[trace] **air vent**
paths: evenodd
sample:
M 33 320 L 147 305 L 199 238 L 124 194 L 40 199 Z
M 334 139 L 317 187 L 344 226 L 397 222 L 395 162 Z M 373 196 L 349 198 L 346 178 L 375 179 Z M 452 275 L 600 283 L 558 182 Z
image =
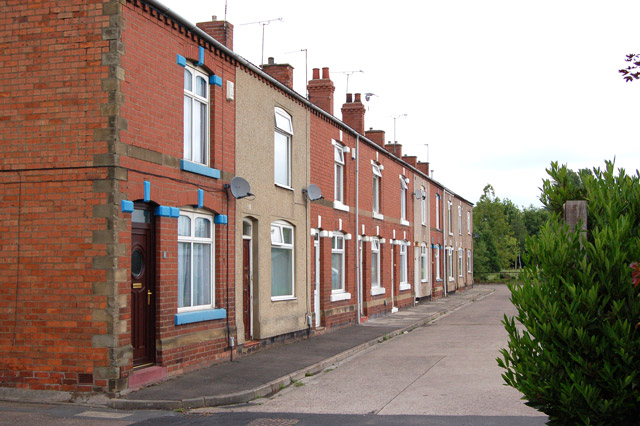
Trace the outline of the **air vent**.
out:
M 87 373 L 79 373 L 78 376 L 78 383 L 81 384 L 93 384 L 93 374 Z

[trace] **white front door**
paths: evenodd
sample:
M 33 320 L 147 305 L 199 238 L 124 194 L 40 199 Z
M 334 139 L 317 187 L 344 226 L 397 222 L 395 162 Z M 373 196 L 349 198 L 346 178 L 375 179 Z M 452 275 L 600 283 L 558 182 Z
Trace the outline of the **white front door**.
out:
M 315 326 L 318 327 L 320 326 L 320 276 L 320 249 L 319 236 L 316 234 L 314 242 L 315 271 L 314 284 L 315 284 L 314 291 L 314 302 L 315 322 Z

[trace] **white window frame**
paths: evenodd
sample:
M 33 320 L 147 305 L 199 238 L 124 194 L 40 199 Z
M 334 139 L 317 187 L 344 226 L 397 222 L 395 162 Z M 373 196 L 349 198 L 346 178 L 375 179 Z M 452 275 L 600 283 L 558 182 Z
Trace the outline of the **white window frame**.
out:
M 441 279 L 442 281 L 441 272 L 441 268 L 440 253 L 441 249 L 440 246 L 436 246 L 434 250 L 434 255 L 436 267 L 436 280 L 440 281 Z
M 381 204 L 380 206 L 381 198 L 381 182 L 382 176 L 380 168 L 377 164 L 372 164 L 373 180 L 373 198 L 372 211 L 375 218 L 377 215 L 381 215 Z
M 411 285 L 408 280 L 408 244 L 405 242 L 401 242 L 399 245 L 399 275 L 400 281 L 399 290 L 401 291 L 410 289 Z
M 407 196 L 408 180 L 404 176 L 400 176 L 401 188 L 400 208 L 401 208 L 400 214 L 401 224 L 408 226 L 409 224 L 407 217 Z
M 472 254 L 470 249 L 467 249 L 467 272 L 470 273 L 472 272 Z
M 450 201 L 448 201 L 448 231 L 449 235 L 453 235 L 452 222 L 452 202 Z
M 469 236 L 471 233 L 471 212 L 469 211 L 467 211 L 467 232 Z
M 344 147 L 341 145 L 336 143 L 334 146 L 334 201 L 344 204 L 344 187 L 345 161 L 345 156 Z
M 291 180 L 291 164 L 292 148 L 293 126 L 291 115 L 277 106 L 274 110 L 274 181 L 276 185 L 291 188 L 292 185 Z M 286 158 L 284 162 L 281 158 L 277 158 L 278 153 L 276 146 L 279 136 L 285 138 L 286 142 L 285 152 Z M 283 181 L 279 181 L 278 170 L 278 160 L 286 165 L 286 177 Z M 284 128 L 286 124 L 288 128 Z
M 202 212 L 192 211 L 181 209 L 180 216 L 190 219 L 190 230 L 188 236 L 181 236 L 178 231 L 178 244 L 190 244 L 190 271 L 189 284 L 191 289 L 190 292 L 191 299 L 188 306 L 179 307 L 179 296 L 178 299 L 178 313 L 185 312 L 212 309 L 215 307 L 215 230 L 213 215 Z M 194 295 L 195 297 L 193 276 L 194 270 L 194 244 L 205 245 L 210 245 L 210 275 L 209 279 L 211 284 L 210 289 L 210 297 L 211 303 L 200 305 L 194 305 Z M 195 227 L 197 219 L 204 219 L 210 222 L 210 237 L 195 237 Z M 178 271 L 178 281 L 181 275 Z
M 458 268 L 459 272 L 458 276 L 461 277 L 463 277 L 464 268 L 463 267 L 463 248 L 459 248 L 458 251 Z
M 332 243 L 331 249 L 332 257 L 332 270 L 333 268 L 333 255 L 335 254 L 340 255 L 341 260 L 339 266 L 341 270 L 341 279 L 339 283 L 340 287 L 335 289 L 333 287 L 333 274 L 332 277 L 332 294 L 345 292 L 345 242 L 344 235 L 339 233 L 335 233 L 332 237 L 331 243 Z M 342 244 L 338 244 L 339 241 Z
M 424 242 L 420 247 L 421 252 L 420 253 L 420 272 L 421 282 L 428 282 L 428 253 L 427 246 Z
M 427 216 L 426 195 L 426 191 L 424 186 L 422 186 L 420 196 L 421 194 L 421 222 L 423 226 L 427 226 Z
M 273 301 L 288 300 L 295 299 L 295 254 L 294 250 L 295 238 L 295 230 L 293 226 L 283 221 L 275 221 L 271 223 L 271 248 L 281 249 L 290 251 L 291 259 L 291 287 L 289 293 L 290 294 L 273 296 L 273 286 L 271 292 L 271 300 Z M 290 230 L 291 239 L 290 243 L 285 241 L 284 229 Z M 271 266 L 273 269 L 273 258 L 271 258 Z
M 449 248 L 446 248 L 447 255 L 446 253 L 447 259 L 447 269 L 448 277 L 449 281 L 450 281 L 454 280 L 453 261 L 453 247 L 448 247 Z
M 210 95 L 209 76 L 199 68 L 187 64 L 184 68 L 183 97 L 184 101 L 183 112 L 183 158 L 188 161 L 199 164 L 208 165 L 210 156 L 210 99 Z M 196 106 L 205 105 L 204 123 L 196 119 Z M 197 83 L 200 77 L 204 83 L 204 96 L 197 93 Z M 196 141 L 196 132 L 204 137 L 204 140 Z M 187 89 L 187 75 L 189 73 L 191 89 Z M 190 117 L 187 117 L 187 112 L 186 105 L 190 106 Z M 204 128 L 197 129 L 200 123 Z M 199 147 L 202 151 L 196 154 Z M 198 158 L 200 154 L 205 158 Z M 200 142 L 204 145 L 200 148 Z
M 436 224 L 436 229 L 439 230 L 440 228 L 440 196 L 437 194 L 435 194 L 435 204 Z
M 462 207 L 460 206 L 458 206 L 458 227 L 459 235 L 462 235 Z
M 371 276 L 371 292 L 372 296 L 383 294 L 385 293 L 385 288 L 381 285 L 382 282 L 380 274 L 381 272 L 381 259 L 380 240 L 377 238 L 371 238 L 371 269 L 375 268 L 376 270 L 377 281 L 373 282 L 373 273 Z

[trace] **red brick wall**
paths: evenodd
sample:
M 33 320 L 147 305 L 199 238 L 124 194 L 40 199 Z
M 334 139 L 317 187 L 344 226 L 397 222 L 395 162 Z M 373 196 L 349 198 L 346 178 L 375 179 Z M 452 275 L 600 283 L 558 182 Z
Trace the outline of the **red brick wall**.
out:
M 109 17 L 100 1 L 61 0 L 34 2 L 0 1 L 0 39 L 3 65 L 0 69 L 0 148 L 2 152 L 0 164 L 0 209 L 4 213 L 1 221 L 0 260 L 0 386 L 45 390 L 88 391 L 106 386 L 107 381 L 97 375 L 86 384 L 79 383 L 80 374 L 90 375 L 108 365 L 108 349 L 95 347 L 93 338 L 107 333 L 107 323 L 92 313 L 106 307 L 106 297 L 95 292 L 93 286 L 106 280 L 106 272 L 102 267 L 107 245 L 98 243 L 108 219 L 96 217 L 94 210 L 106 202 L 107 195 L 102 184 L 109 174 L 105 167 L 94 166 L 94 156 L 106 153 L 108 144 L 100 139 L 100 130 L 107 127 L 107 118 L 101 114 L 101 107 L 107 100 L 107 94 L 99 90 L 109 71 L 101 62 L 110 42 L 103 39 L 103 31 L 108 25 Z
M 350 209 L 348 213 L 334 208 L 334 147 L 331 140 L 340 141 L 340 127 L 319 115 L 312 112 L 310 151 L 311 160 L 310 181 L 320 187 L 325 200 L 311 203 L 311 227 L 318 228 L 318 216 L 321 216 L 321 229 L 331 231 L 338 230 L 339 219 L 342 219 L 342 232 L 352 234 L 352 239 L 345 242 L 346 252 L 346 291 L 352 294 L 350 300 L 331 302 L 331 238 L 320 238 L 321 250 L 321 306 L 323 326 L 332 327 L 355 322 L 357 318 L 357 280 L 356 257 L 357 237 L 362 234 L 362 226 L 366 236 L 376 236 L 386 239 L 386 243 L 381 245 L 381 282 L 386 291 L 383 295 L 371 296 L 370 265 L 370 243 L 363 242 L 363 303 L 368 306 L 363 309 L 363 316 L 375 316 L 391 309 L 392 277 L 395 306 L 401 307 L 412 303 L 413 285 L 410 290 L 399 291 L 399 250 L 397 245 L 393 246 L 394 267 L 392 272 L 391 259 L 391 239 L 413 241 L 413 200 L 408 189 L 407 194 L 407 219 L 411 225 L 406 227 L 400 223 L 400 176 L 403 172 L 403 164 L 386 155 L 386 150 L 360 140 L 359 181 L 359 222 L 357 230 L 355 213 L 356 201 L 356 161 L 351 157 L 356 148 L 356 137 L 342 131 L 342 143 L 352 151 L 345 155 L 345 189 L 344 202 Z M 381 186 L 381 211 L 385 220 L 373 219 L 372 214 L 373 190 L 373 174 L 371 161 L 377 159 L 383 166 Z M 409 281 L 413 281 L 413 245 L 407 248 L 407 265 Z M 375 304 L 370 302 L 387 300 L 387 307 L 383 303 Z M 406 168 L 404 174 L 408 177 L 412 176 Z

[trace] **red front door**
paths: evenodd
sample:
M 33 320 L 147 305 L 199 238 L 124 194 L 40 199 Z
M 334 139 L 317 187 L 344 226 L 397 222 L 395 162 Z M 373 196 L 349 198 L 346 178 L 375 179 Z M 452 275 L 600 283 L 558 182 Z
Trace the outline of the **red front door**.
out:
M 134 367 L 146 365 L 155 363 L 155 282 L 154 277 L 155 267 L 154 232 L 153 215 L 152 210 L 136 207 L 132 216 L 131 272 L 131 291 L 132 325 L 131 341 L 133 348 L 133 363 Z

